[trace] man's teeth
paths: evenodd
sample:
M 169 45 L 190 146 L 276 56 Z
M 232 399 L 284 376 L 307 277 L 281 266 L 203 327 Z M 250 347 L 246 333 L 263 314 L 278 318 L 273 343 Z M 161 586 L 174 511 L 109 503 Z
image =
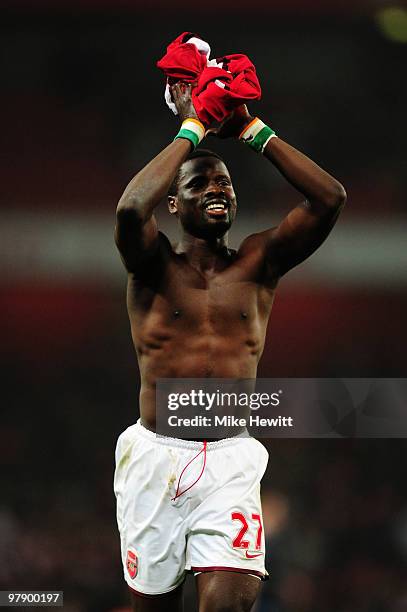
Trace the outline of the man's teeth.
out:
M 215 203 L 213 204 L 209 204 L 206 208 L 206 210 L 224 210 L 225 208 L 225 204 L 219 203 Z

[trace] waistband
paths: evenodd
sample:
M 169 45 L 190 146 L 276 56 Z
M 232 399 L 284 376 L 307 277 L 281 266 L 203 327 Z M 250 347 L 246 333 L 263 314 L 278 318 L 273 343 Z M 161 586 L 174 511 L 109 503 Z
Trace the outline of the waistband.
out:
M 134 427 L 138 434 L 151 442 L 174 447 L 192 450 L 201 450 L 203 445 L 203 441 L 186 440 L 182 439 L 169 437 L 158 434 L 149 430 L 142 425 L 139 418 Z M 206 443 L 206 452 L 212 451 L 241 443 L 243 440 L 252 438 L 247 431 L 247 430 L 231 438 L 224 438 L 219 440 Z

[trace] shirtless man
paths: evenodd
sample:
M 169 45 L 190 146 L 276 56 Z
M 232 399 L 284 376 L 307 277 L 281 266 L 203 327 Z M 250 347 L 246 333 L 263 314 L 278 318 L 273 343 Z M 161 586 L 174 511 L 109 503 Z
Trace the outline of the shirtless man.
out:
M 125 578 L 130 588 L 134 612 L 182 611 L 182 584 L 187 570 L 196 572 L 200 612 L 250 612 L 260 586 L 259 577 L 265 577 L 259 484 L 267 463 L 265 447 L 252 438 L 203 443 L 155 437 L 155 385 L 158 378 L 255 378 L 278 279 L 314 252 L 329 234 L 347 197 L 341 184 L 304 155 L 278 137 L 269 138 L 263 154 L 305 198 L 277 226 L 247 237 L 236 252 L 228 248 L 228 231 L 236 215 L 237 201 L 229 171 L 221 159 L 209 152 L 188 159 L 194 146 L 188 138 L 176 138 L 131 180 L 117 206 L 116 242 L 128 274 L 127 306 L 141 374 L 140 422 L 127 429 L 119 438 L 116 454 L 115 490 Z M 168 196 L 169 213 L 177 217 L 182 234 L 176 247 L 158 230 L 153 210 Z M 215 136 L 237 138 L 253 119 L 242 105 L 214 132 Z M 180 119 L 197 118 L 191 99 L 191 86 L 179 83 L 171 88 Z M 179 494 L 180 474 L 190 461 L 198 464 L 185 491 Z

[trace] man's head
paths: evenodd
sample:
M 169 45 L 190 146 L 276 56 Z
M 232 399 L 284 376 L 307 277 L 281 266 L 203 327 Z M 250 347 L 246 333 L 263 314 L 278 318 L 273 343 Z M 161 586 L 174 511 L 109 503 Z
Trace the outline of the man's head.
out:
M 184 230 L 196 237 L 203 238 L 213 238 L 223 236 L 229 229 L 236 215 L 236 197 L 234 192 L 230 175 L 226 166 L 221 157 L 211 151 L 203 149 L 197 149 L 187 159 L 180 168 L 168 192 L 168 204 L 170 213 L 177 215 Z

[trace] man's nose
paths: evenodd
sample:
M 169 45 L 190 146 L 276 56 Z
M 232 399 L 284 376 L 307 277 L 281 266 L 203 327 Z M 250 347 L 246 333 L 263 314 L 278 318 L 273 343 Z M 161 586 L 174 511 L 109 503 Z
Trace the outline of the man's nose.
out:
M 225 195 L 225 191 L 223 187 L 218 185 L 215 183 L 209 185 L 206 193 L 206 197 L 212 196 L 215 195 L 220 195 L 224 196 Z

